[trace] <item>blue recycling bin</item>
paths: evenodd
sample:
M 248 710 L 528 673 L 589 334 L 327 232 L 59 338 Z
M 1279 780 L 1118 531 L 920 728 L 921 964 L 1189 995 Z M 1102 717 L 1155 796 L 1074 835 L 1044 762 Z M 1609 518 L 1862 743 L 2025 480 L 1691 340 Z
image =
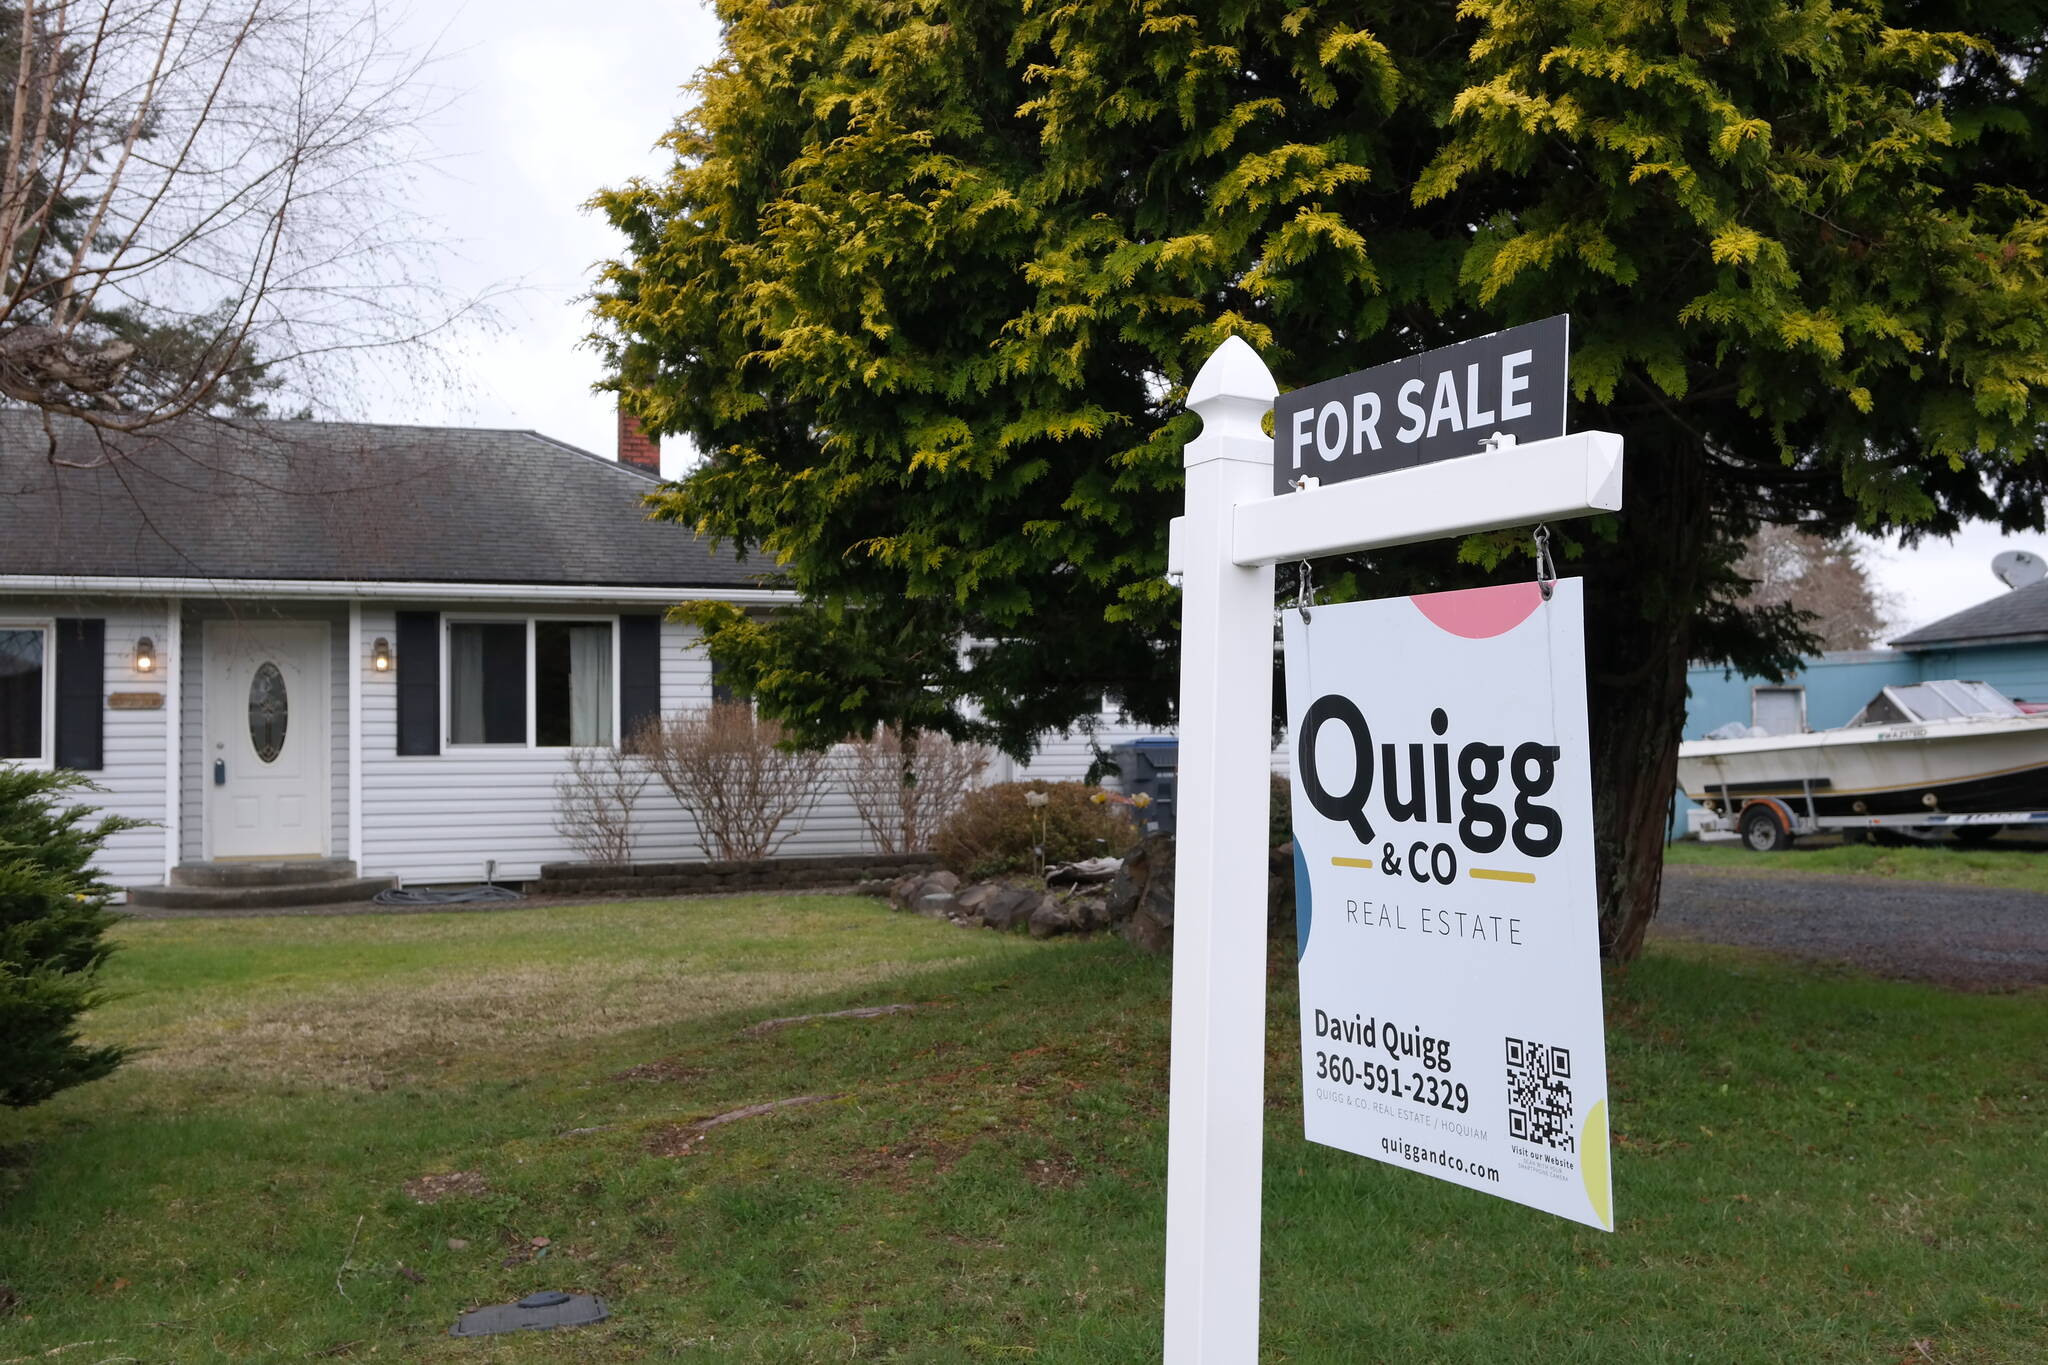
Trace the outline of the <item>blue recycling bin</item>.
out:
M 1150 805 L 1133 813 L 1143 833 L 1174 834 L 1175 828 L 1178 738 L 1170 736 L 1148 736 L 1111 747 L 1111 755 L 1116 764 L 1123 794 L 1133 797 L 1142 794 L 1150 798 Z

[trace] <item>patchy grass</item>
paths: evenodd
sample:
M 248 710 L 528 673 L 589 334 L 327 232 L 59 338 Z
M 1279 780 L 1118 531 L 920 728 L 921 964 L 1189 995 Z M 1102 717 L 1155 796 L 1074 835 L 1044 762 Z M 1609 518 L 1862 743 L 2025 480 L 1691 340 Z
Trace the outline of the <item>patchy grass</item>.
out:
M 1686 839 L 1667 846 L 1666 865 L 1754 876 L 1809 875 L 1856 875 L 1888 879 L 1966 885 L 2048 893 L 2048 843 L 2001 841 L 1975 849 L 1949 844 L 1896 847 L 1837 843 L 1798 844 L 1780 853 L 1758 854 L 1732 843 L 1706 844 Z
M 1127 1362 L 1158 1358 L 1168 969 L 1113 942 L 1038 944 L 892 914 L 870 901 L 815 897 L 441 916 L 129 924 L 103 1033 L 155 1046 L 146 1063 L 0 1123 L 0 1280 L 18 1300 L 0 1323 L 0 1363 L 92 1341 L 55 1358 L 154 1360 Z M 1620 1233 L 1610 1236 L 1300 1140 L 1289 961 L 1275 967 L 1271 1004 L 1264 1359 L 1341 1365 L 1363 1360 L 2022 1362 L 2048 1357 L 2048 1200 L 2035 1173 L 2048 1164 L 2048 1014 L 2041 996 L 1964 997 L 1711 951 L 1667 948 L 1608 983 Z M 458 1310 L 546 1287 L 602 1292 L 616 1315 L 597 1329 L 460 1343 L 444 1335 Z M 918 1010 L 746 1032 L 760 1020 L 906 1001 Z M 705 1120 L 800 1095 L 826 1098 L 714 1124 Z

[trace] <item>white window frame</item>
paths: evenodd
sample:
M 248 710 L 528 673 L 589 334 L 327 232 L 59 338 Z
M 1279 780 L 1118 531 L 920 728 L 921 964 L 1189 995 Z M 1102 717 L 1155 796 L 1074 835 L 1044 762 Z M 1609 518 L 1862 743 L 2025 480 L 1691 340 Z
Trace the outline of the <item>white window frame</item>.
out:
M 39 630 L 43 637 L 43 693 L 41 706 L 40 758 L 10 758 L 0 755 L 0 762 L 30 769 L 51 770 L 55 768 L 56 710 L 56 631 L 54 618 L 0 618 L 0 630 Z
M 590 624 L 609 623 L 611 635 L 612 708 L 613 734 L 603 747 L 617 747 L 619 740 L 621 678 L 620 667 L 620 618 L 617 613 L 595 612 L 464 612 L 442 614 L 440 650 L 440 706 L 443 750 L 468 754 L 498 752 L 565 753 L 574 746 L 537 745 L 537 699 L 535 681 L 537 662 L 537 624 L 547 620 Z M 525 731 L 522 743 L 459 743 L 453 740 L 452 691 L 452 628 L 459 624 L 505 624 L 523 623 L 525 627 Z
M 1767 692 L 1795 692 L 1798 697 L 1800 734 L 1810 732 L 1807 705 L 1807 690 L 1804 684 L 1760 684 L 1751 686 L 1751 727 L 1758 725 L 1757 703 L 1760 694 Z

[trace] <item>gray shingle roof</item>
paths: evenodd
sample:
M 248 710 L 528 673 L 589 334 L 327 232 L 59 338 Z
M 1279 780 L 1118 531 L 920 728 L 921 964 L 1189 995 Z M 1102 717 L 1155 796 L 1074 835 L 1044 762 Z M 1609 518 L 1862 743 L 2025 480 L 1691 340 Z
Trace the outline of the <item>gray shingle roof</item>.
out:
M 2008 591 L 1996 597 L 1932 623 L 1891 641 L 1893 647 L 1905 650 L 1928 649 L 1958 644 L 2010 642 L 2027 637 L 2048 638 L 2048 579 Z
M 682 526 L 648 521 L 640 499 L 656 485 L 646 473 L 527 431 L 295 422 L 187 422 L 106 441 L 75 420 L 58 424 L 58 458 L 86 469 L 54 464 L 37 415 L 0 410 L 0 574 L 701 587 L 755 586 L 768 566 L 710 548 Z

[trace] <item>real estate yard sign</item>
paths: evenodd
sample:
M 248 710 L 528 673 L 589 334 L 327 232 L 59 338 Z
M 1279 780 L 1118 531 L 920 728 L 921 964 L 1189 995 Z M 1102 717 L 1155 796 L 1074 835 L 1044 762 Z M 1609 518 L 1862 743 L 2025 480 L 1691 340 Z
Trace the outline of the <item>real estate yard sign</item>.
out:
M 1546 601 L 1536 583 L 1323 607 L 1284 613 L 1289 732 L 1294 738 L 1293 822 L 1297 880 L 1305 1130 L 1309 1139 L 1484 1191 L 1607 1230 L 1613 1229 L 1589 778 L 1581 582 L 1564 579 Z

